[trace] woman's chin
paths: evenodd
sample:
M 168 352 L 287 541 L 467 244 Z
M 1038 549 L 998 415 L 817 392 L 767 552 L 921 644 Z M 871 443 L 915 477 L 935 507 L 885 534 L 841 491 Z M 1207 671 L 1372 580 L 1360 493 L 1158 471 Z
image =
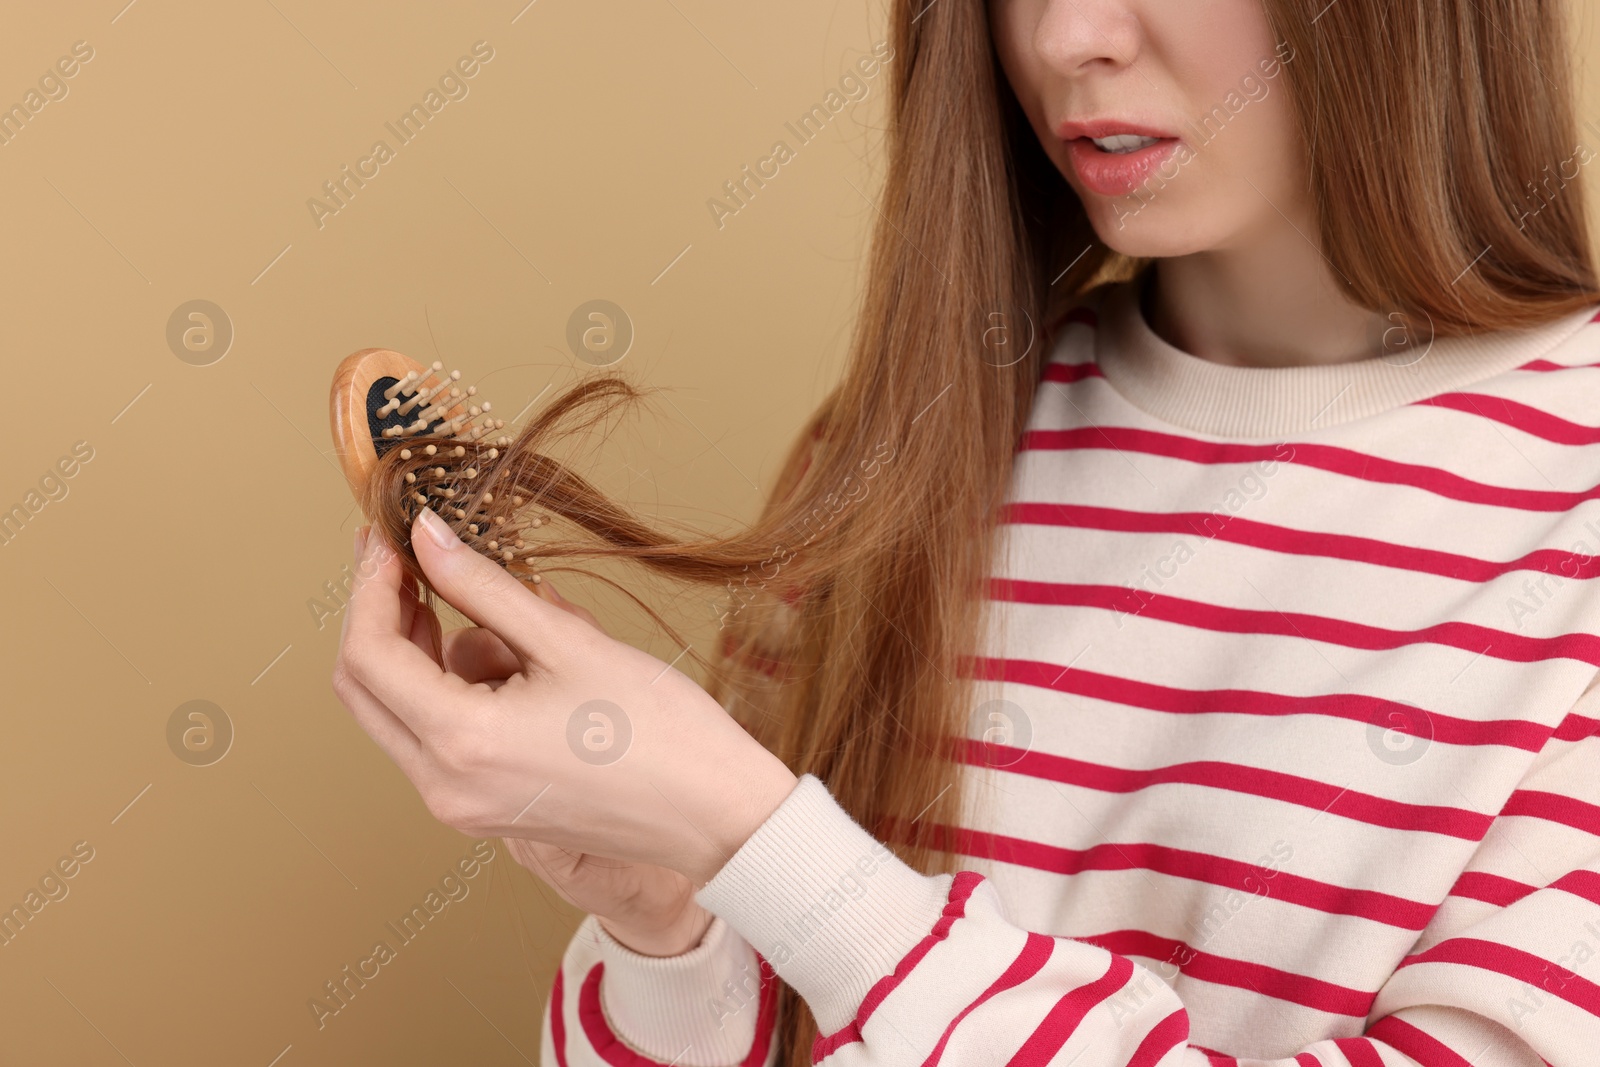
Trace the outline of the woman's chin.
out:
M 1172 210 L 1158 211 L 1158 205 L 1130 200 L 1129 206 L 1105 201 L 1090 207 L 1090 221 L 1100 241 L 1115 252 L 1133 258 L 1167 258 L 1188 255 L 1214 248 L 1220 243 L 1218 235 L 1184 217 L 1187 213 Z

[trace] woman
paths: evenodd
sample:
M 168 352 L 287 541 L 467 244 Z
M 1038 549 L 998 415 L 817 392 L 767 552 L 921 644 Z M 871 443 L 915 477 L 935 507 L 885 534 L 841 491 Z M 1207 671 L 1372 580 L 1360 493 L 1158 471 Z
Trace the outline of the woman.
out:
M 731 572 L 718 702 L 671 666 L 603 635 L 580 608 L 557 612 L 423 511 L 412 544 L 431 587 L 475 621 L 432 654 L 434 621 L 390 558 L 353 598 L 334 687 L 446 824 L 507 843 L 590 917 L 571 943 L 546 1009 L 545 1064 L 968 1064 L 1579 1065 L 1600 1039 L 1600 640 L 1593 580 L 1599 569 L 1600 326 L 1579 171 L 1592 157 L 1575 128 L 1561 10 L 1544 0 L 1205 0 L 917 0 L 893 5 L 890 163 L 852 362 L 753 530 L 665 553 L 615 536 L 614 551 L 693 578 Z

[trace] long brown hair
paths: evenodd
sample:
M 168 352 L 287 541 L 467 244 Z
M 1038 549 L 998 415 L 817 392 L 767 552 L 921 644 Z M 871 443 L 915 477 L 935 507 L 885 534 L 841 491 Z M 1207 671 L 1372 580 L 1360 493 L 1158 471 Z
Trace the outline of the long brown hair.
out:
M 952 867 L 940 829 L 957 824 L 962 796 L 948 741 L 966 734 L 973 707 L 962 660 L 978 649 L 996 519 L 1042 367 L 1042 325 L 1096 281 L 1141 269 L 1097 242 L 1078 199 L 1042 151 L 996 61 L 983 0 L 893 0 L 886 180 L 876 199 L 868 275 L 845 376 L 791 451 L 778 487 L 755 524 L 726 538 L 670 535 L 609 502 L 552 453 L 556 439 L 582 412 L 627 401 L 639 392 L 616 376 L 593 376 L 553 403 L 496 459 L 474 453 L 489 483 L 506 478 L 573 538 L 535 541 L 513 568 L 579 555 L 628 557 L 670 578 L 725 588 L 717 656 L 707 688 L 796 773 L 815 773 L 867 828 L 886 834 L 904 860 L 929 873 Z M 1425 313 L 1438 335 L 1533 325 L 1600 300 L 1580 189 L 1551 189 L 1548 174 L 1572 160 L 1578 147 L 1561 5 L 1550 0 L 1415 0 L 1402 8 L 1347 1 L 1263 0 L 1271 27 L 1294 51 L 1283 71 L 1300 120 L 1324 251 L 1350 298 L 1369 309 Z M 408 466 L 391 451 L 379 466 L 368 510 L 403 545 L 409 518 L 401 483 Z M 816 1028 L 802 1001 L 783 989 L 780 1065 L 807 1064 Z M 996 326 L 1034 344 L 1024 354 L 992 345 Z

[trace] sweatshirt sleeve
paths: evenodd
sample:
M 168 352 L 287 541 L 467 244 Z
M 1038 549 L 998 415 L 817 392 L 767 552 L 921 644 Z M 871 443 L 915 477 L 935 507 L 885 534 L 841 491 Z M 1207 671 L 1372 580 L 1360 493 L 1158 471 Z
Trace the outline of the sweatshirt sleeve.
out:
M 1581 938 L 1600 945 L 1600 883 L 1592 833 L 1600 830 L 1600 808 L 1549 789 L 1574 786 L 1575 765 L 1563 769 L 1558 755 L 1539 765 L 1509 806 L 1556 808 L 1587 824 L 1566 854 L 1579 858 L 1521 897 L 1484 909 L 1446 909 L 1382 988 L 1362 1035 L 1318 1041 L 1281 1059 L 1242 1058 L 1188 1044 L 1189 1018 L 1179 996 L 1154 971 L 1093 943 L 1026 931 L 1008 922 L 992 885 L 974 872 L 926 877 L 900 861 L 841 809 L 819 780 L 809 775 L 698 895 L 701 904 L 732 926 L 803 997 L 817 1018 L 820 1035 L 812 1061 L 832 1067 L 910 1067 L 1071 1064 L 1075 1067 L 1525 1067 L 1589 1065 L 1600 1041 L 1600 988 L 1574 965 L 1593 957 L 1572 947 Z M 1586 789 L 1600 791 L 1600 776 L 1590 766 Z
M 569 943 L 553 983 L 544 1016 L 541 1064 L 557 1067 L 766 1067 L 772 1053 L 776 1006 L 775 977 L 749 944 L 721 918 L 715 918 L 697 947 L 676 957 L 644 957 L 619 944 L 591 914 L 584 920 Z

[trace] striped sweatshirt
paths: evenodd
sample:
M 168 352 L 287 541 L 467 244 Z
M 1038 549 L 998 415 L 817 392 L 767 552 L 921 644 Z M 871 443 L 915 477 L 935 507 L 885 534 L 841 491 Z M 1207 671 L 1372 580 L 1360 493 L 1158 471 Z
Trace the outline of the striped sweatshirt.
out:
M 545 1010 L 546 1067 L 758 1067 L 772 1060 L 776 981 L 792 984 L 818 1018 L 814 1061 L 830 1065 L 1160 1067 L 1588 1067 L 1600 1063 L 1600 581 L 1600 328 L 1591 309 L 1531 330 L 1439 339 L 1408 354 L 1330 366 L 1236 367 L 1195 358 L 1162 341 L 1143 320 L 1133 284 L 1097 288 L 1055 328 L 1009 489 L 980 647 L 959 825 L 941 829 L 964 869 L 930 877 L 900 862 L 808 775 L 697 897 L 716 918 L 700 944 L 680 957 L 647 959 L 618 944 L 589 916 L 570 942 Z

